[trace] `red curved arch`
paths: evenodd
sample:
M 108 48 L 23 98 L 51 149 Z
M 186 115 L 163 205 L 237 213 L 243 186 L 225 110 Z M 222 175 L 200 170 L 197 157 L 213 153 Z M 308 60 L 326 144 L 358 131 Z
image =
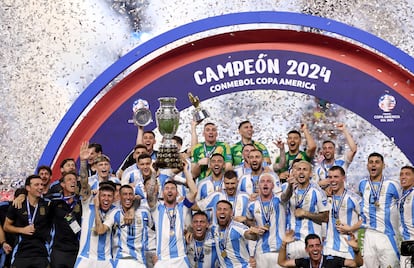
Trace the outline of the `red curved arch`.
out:
M 73 132 L 57 157 L 55 163 L 60 163 L 64 158 L 71 157 L 78 158 L 80 143 L 84 140 L 89 140 L 110 115 L 129 98 L 154 80 L 176 69 L 198 60 L 228 52 L 242 51 L 262 49 L 296 51 L 323 57 L 343 63 L 368 74 L 392 88 L 414 105 L 414 97 L 411 92 L 414 92 L 414 85 L 406 82 L 413 78 L 409 73 L 394 63 L 370 51 L 353 44 L 327 36 L 314 33 L 272 29 L 274 30 L 251 30 L 222 34 L 205 38 L 182 46 L 161 55 L 140 67 L 129 75 L 116 85 L 95 104 Z M 55 164 L 52 169 L 55 174 L 59 173 L 59 167 Z

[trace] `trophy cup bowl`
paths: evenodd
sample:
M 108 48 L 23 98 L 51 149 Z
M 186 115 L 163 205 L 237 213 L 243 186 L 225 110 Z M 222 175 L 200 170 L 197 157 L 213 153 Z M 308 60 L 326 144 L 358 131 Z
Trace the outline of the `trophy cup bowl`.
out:
M 200 108 L 196 109 L 195 109 L 193 113 L 193 117 L 195 121 L 199 123 L 203 121 L 205 119 L 209 117 L 210 115 L 208 111 Z
M 133 123 L 138 126 L 146 126 L 152 122 L 152 115 L 150 110 L 149 109 L 149 105 L 147 101 L 145 100 L 139 99 L 134 102 L 132 110 L 133 110 Z
M 146 109 L 138 109 L 136 113 L 134 113 L 133 117 L 133 121 L 135 125 L 140 126 L 146 126 L 152 122 L 152 118 L 151 111 Z
M 177 99 L 173 97 L 163 97 L 158 99 L 160 103 L 160 106 L 156 112 L 156 121 L 159 132 L 163 136 L 164 140 L 162 144 L 160 145 L 159 150 L 155 164 L 156 168 L 177 168 L 182 169 L 182 164 L 180 156 L 176 144 L 172 142 L 172 139 L 176 133 L 178 128 L 179 124 L 180 115 L 178 110 L 175 105 Z
M 194 107 L 195 109 L 193 112 L 193 119 L 197 122 L 199 123 L 210 116 L 209 112 L 206 110 L 201 108 L 200 105 L 200 101 L 198 96 L 192 96 L 194 95 L 190 92 L 188 95 L 190 101 Z

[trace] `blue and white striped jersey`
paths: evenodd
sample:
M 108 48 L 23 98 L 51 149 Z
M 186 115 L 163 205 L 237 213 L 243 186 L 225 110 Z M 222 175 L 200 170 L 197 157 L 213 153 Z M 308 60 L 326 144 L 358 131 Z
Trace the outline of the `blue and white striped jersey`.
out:
M 262 235 L 257 242 L 255 255 L 265 253 L 271 252 L 275 252 L 279 251 L 282 241 L 286 231 L 286 205 L 282 203 L 280 197 L 274 194 L 271 201 L 262 202 L 260 198 L 254 201 L 249 204 L 248 209 L 247 218 L 251 220 L 255 220 L 257 226 L 266 226 L 270 229 Z
M 245 192 L 249 195 L 253 193 L 258 192 L 258 184 L 260 175 L 256 176 L 255 176 L 250 173 L 243 175 L 239 180 L 237 191 Z M 274 193 L 278 193 L 282 191 L 280 181 L 275 173 L 272 172 L 273 177 L 275 178 L 274 183 L 274 187 L 273 191 Z
M 153 225 L 150 211 L 141 207 L 135 211 L 135 217 L 133 223 L 129 225 L 125 224 L 123 212 L 120 210 L 114 214 L 114 233 L 113 238 L 114 242 L 113 253 L 115 264 L 118 259 L 133 259 L 142 264 L 146 264 L 145 252 L 148 251 L 148 244 L 150 235 L 149 230 Z
M 205 198 L 210 194 L 216 192 L 220 192 L 222 191 L 224 186 L 223 183 L 223 177 L 222 179 L 218 181 L 214 181 L 211 176 L 208 176 L 208 177 L 202 180 L 197 186 L 197 190 L 196 201 L 201 200 Z
M 399 204 L 399 208 L 401 224 L 401 233 L 403 237 L 403 240 L 414 240 L 414 188 L 412 188 L 408 190 L 403 192 Z
M 190 243 L 187 244 L 187 255 L 190 261 L 191 267 L 206 268 L 213 268 L 218 267 L 218 259 L 214 237 L 214 234 L 211 229 L 208 229 L 205 237 L 204 241 L 199 241 L 192 239 Z
M 100 184 L 99 178 L 97 174 L 93 175 L 88 178 L 88 183 L 92 191 L 93 190 L 98 190 L 99 188 L 99 182 Z M 116 184 L 120 184 L 120 180 L 116 177 L 111 176 L 108 180 L 109 181 L 114 182 Z
M 333 166 L 339 166 L 343 168 L 346 171 L 350 163 L 347 161 L 340 159 L 335 159 L 333 164 L 331 165 L 326 164 L 324 161 L 324 160 L 315 167 L 315 173 L 313 177 L 313 182 L 318 183 L 319 181 L 327 179 L 329 169 Z
M 174 208 L 167 208 L 164 203 L 159 201 L 155 207 L 151 209 L 151 212 L 155 226 L 156 231 L 157 243 L 156 249 L 158 258 L 160 260 L 167 260 L 179 257 L 186 257 L 186 245 L 184 235 L 184 230 L 191 225 L 191 209 L 192 203 L 185 199 L 184 201 L 177 203 Z
M 360 215 L 360 207 L 361 197 L 355 193 L 350 190 L 346 190 L 343 195 L 334 195 L 328 198 L 328 201 L 331 206 L 328 225 L 327 226 L 327 234 L 325 242 L 324 247 L 325 248 L 344 253 L 349 253 L 354 257 L 354 253 L 351 247 L 348 245 L 347 240 L 350 240 L 350 236 L 345 234 L 340 234 L 335 226 L 337 222 L 351 226 L 357 223 L 359 219 Z M 353 234 L 357 237 L 357 231 Z
M 231 221 L 228 227 L 224 230 L 220 230 L 218 225 L 212 225 L 212 231 L 214 232 L 214 236 L 216 244 L 216 248 L 220 264 L 220 267 L 249 267 L 249 254 L 248 250 L 247 241 L 244 236 L 244 234 L 248 229 L 247 225 L 233 221 Z
M 80 245 L 78 255 L 88 259 L 99 260 L 112 260 L 112 234 L 110 230 L 105 233 L 101 235 L 97 235 L 94 230 L 95 226 L 95 206 L 92 200 L 95 198 L 91 195 L 87 200 L 82 200 L 82 220 L 80 241 Z M 103 223 L 107 226 L 113 226 L 114 222 L 114 216 L 118 209 L 113 206 L 106 212 L 101 211 L 101 216 Z
M 243 192 L 237 192 L 235 196 L 228 196 L 224 190 L 220 192 L 214 192 L 209 195 L 205 198 L 196 202 L 201 211 L 203 211 L 207 213 L 210 222 L 216 223 L 216 205 L 218 201 L 223 200 L 227 200 L 232 204 L 233 208 L 233 217 L 240 216 L 246 216 L 247 212 L 247 208 L 249 203 L 249 195 Z
M 328 204 L 326 195 L 324 191 L 316 184 L 311 182 L 307 189 L 295 189 L 289 201 L 288 206 L 287 225 L 287 229 L 294 230 L 295 234 L 295 238 L 299 240 L 305 241 L 305 237 L 310 233 L 314 233 L 322 237 L 322 229 L 321 225 L 314 222 L 306 218 L 295 218 L 294 212 L 296 208 L 301 208 L 312 213 L 318 213 L 322 212 L 329 211 L 330 208 Z
M 363 226 L 366 228 L 372 229 L 385 234 L 394 236 L 394 235 L 398 234 L 399 216 L 397 205 L 397 203 L 400 197 L 400 187 L 398 182 L 387 178 L 383 178 L 383 183 L 379 182 L 372 182 L 374 188 L 372 191 L 368 177 L 360 181 L 358 189 L 362 197 L 361 206 L 361 214 L 363 221 Z M 380 191 L 378 200 L 375 199 L 375 192 L 378 192 L 378 188 Z

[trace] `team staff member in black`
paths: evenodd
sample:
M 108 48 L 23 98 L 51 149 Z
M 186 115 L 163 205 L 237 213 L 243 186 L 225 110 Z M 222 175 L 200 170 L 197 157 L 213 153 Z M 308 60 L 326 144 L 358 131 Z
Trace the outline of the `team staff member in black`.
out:
M 21 268 L 45 268 L 49 266 L 47 244 L 50 240 L 50 226 L 49 203 L 41 198 L 44 187 L 41 178 L 37 175 L 32 175 L 26 178 L 25 187 L 27 195 L 20 209 L 10 206 L 8 210 L 4 226 L 4 231 L 17 234 L 19 237 L 18 242 L 13 251 L 12 267 Z
M 51 264 L 51 268 L 73 268 L 74 266 L 79 248 L 79 239 L 81 220 L 81 203 L 79 195 L 76 194 L 77 186 L 77 174 L 74 172 L 63 174 L 60 184 L 62 188 L 61 193 L 51 195 L 51 212 L 53 216 L 53 236 L 52 249 L 50 258 Z
M 309 258 L 287 259 L 286 254 L 286 248 L 287 244 L 294 241 L 294 233 L 291 229 L 290 231 L 286 232 L 285 238 L 283 239 L 278 258 L 278 264 L 284 267 L 288 267 L 309 268 L 307 267 L 316 268 L 323 267 L 327 268 L 348 267 L 359 267 L 363 265 L 363 261 L 361 253 L 358 246 L 358 242 L 352 234 L 350 234 L 352 240 L 348 240 L 348 244 L 354 249 L 355 256 L 354 259 L 347 259 L 340 257 L 328 255 L 322 255 L 322 249 L 323 247 L 319 236 L 315 234 L 310 234 L 306 236 L 305 241 L 306 251 L 309 255 Z

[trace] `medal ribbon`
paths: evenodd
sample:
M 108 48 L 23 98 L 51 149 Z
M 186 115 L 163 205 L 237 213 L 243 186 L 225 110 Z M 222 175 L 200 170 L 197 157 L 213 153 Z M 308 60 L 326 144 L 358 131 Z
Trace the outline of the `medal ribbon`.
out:
M 105 221 L 106 213 L 105 211 L 102 211 L 102 209 L 99 209 L 100 217 L 102 222 L 104 222 Z
M 332 210 L 334 217 L 334 218 L 338 219 L 339 217 L 339 211 L 342 205 L 345 195 L 347 191 L 345 188 L 342 194 L 339 202 L 337 206 L 336 204 L 335 195 L 332 197 L 333 201 Z
M 398 201 L 400 207 L 400 211 L 403 212 L 403 208 L 405 201 L 407 197 L 414 189 L 414 187 L 412 187 L 412 188 L 404 192 L 403 195 Z
M 231 227 L 233 223 L 232 221 L 226 228 L 224 233 L 224 237 L 222 238 L 220 238 L 219 245 L 221 250 L 224 251 L 226 248 L 226 246 L 229 234 L 228 236 L 228 234 Z
M 239 193 L 239 192 L 237 189 L 235 196 L 234 195 L 234 199 L 233 203 L 232 201 L 230 201 L 229 197 L 225 191 L 224 189 L 223 192 L 225 194 L 226 198 L 226 200 L 230 202 L 232 204 L 233 208 L 233 215 L 234 215 L 236 208 L 238 195 Z
M 256 176 L 250 175 L 251 177 L 253 192 L 253 193 L 257 193 L 258 191 L 259 176 Z M 256 181 L 252 178 L 256 177 Z
M 319 266 L 319 268 L 322 268 L 324 257 L 323 259 L 323 255 L 320 263 Z M 311 261 L 309 259 L 310 263 L 310 268 L 313 268 L 312 265 Z
M 169 219 L 170 225 L 170 230 L 174 230 L 176 218 L 176 208 L 174 205 L 172 216 L 169 209 L 164 205 L 165 209 L 166 212 Z
M 328 177 L 328 169 L 331 167 L 327 167 L 325 164 L 325 158 L 323 161 L 322 159 L 321 166 L 324 171 L 325 179 L 329 178 Z
M 213 181 L 212 176 L 210 179 L 213 185 L 214 191 L 218 192 L 222 190 L 223 189 L 222 186 L 224 179 L 224 174 L 220 181 L 218 186 L 217 187 L 215 181 Z
M 205 142 L 203 145 L 203 146 L 205 154 L 206 159 L 207 158 L 211 158 L 210 157 L 214 152 L 217 147 L 217 145 L 213 145 L 215 146 L 211 149 L 213 150 L 207 151 L 207 147 Z
M 376 191 L 373 184 L 369 178 L 368 181 L 370 185 L 371 191 L 370 191 L 374 198 L 374 203 L 378 202 L 379 200 L 380 195 L 384 180 L 384 177 L 382 177 L 380 183 L 380 187 L 379 185 L 378 191 Z
M 197 242 L 201 243 L 201 249 L 199 253 L 198 250 L 197 244 L 195 239 L 193 239 L 194 251 L 195 256 L 194 258 L 194 262 L 196 263 L 200 262 L 203 263 L 204 259 L 204 241 L 199 241 Z
M 28 215 L 28 221 L 29 225 L 33 225 L 35 220 L 36 215 L 38 207 L 38 204 L 35 205 L 35 209 L 34 210 L 33 215 L 31 214 L 30 205 L 28 198 L 26 198 L 27 211 Z
M 295 198 L 296 208 L 300 208 L 302 205 L 304 201 L 306 195 L 310 189 L 311 184 L 309 182 L 309 184 L 302 196 L 300 200 L 298 200 L 298 196 L 297 191 L 298 193 L 298 189 L 296 189 L 295 196 Z
M 70 209 L 69 210 L 70 212 L 68 213 L 71 213 L 76 205 L 78 201 L 78 198 L 76 198 L 76 195 L 72 195 L 70 196 L 63 196 L 62 199 L 63 200 L 68 204 Z M 73 202 L 70 204 L 67 202 L 72 198 L 73 198 Z
M 269 208 L 267 212 L 265 209 L 265 205 L 264 207 L 263 202 L 261 198 L 259 198 L 260 202 L 261 210 L 265 219 L 265 225 L 269 225 L 270 227 L 270 219 L 272 214 L 274 210 L 274 204 L 273 199 L 274 201 L 274 196 L 272 193 L 272 198 L 269 204 Z

